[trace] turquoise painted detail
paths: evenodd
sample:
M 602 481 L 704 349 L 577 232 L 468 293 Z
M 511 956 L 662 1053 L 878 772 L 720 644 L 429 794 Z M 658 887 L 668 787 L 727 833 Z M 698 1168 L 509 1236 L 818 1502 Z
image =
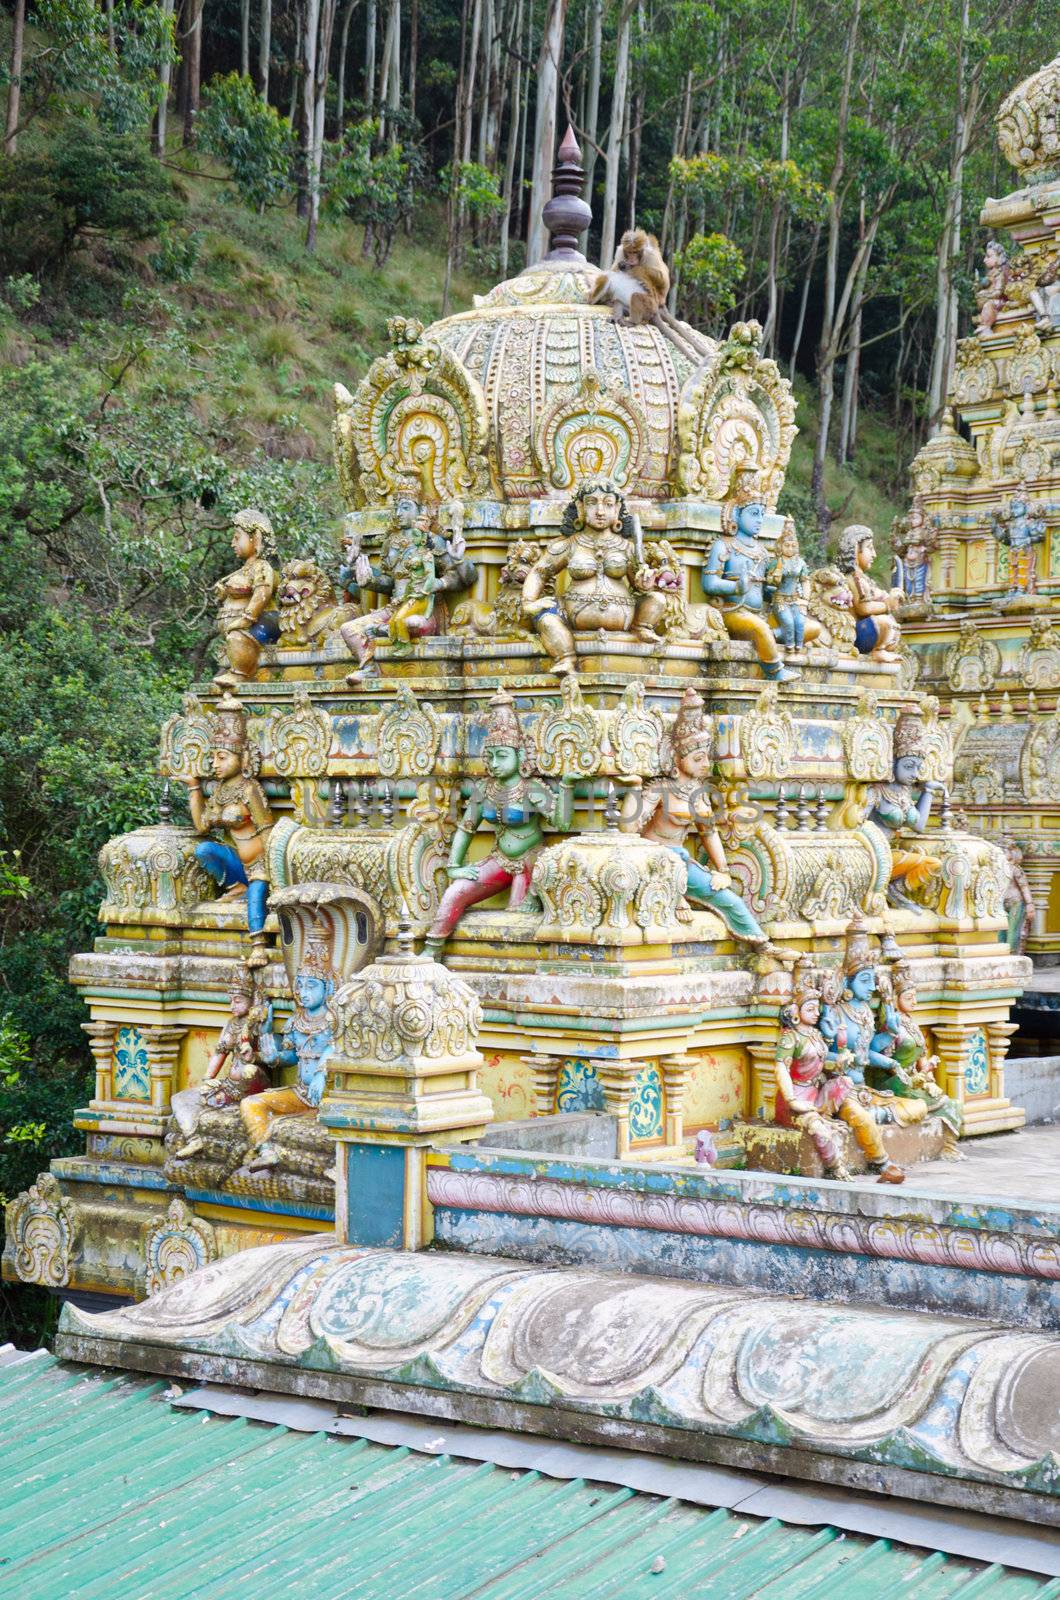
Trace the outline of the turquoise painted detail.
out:
M 404 1243 L 404 1217 L 406 1174 L 405 1148 L 400 1146 L 349 1143 L 347 1147 L 347 1189 L 348 1221 L 346 1238 L 348 1243 L 373 1248 L 401 1248 Z
M 142 1101 L 150 1101 L 150 1073 L 149 1060 L 145 1042 L 140 1030 L 133 1027 L 123 1027 L 117 1032 L 114 1050 L 114 1091 L 116 1099 Z
M 559 1074 L 557 1086 L 557 1110 L 562 1113 L 603 1111 L 605 1107 L 604 1093 L 595 1068 L 582 1058 L 574 1058 L 564 1062 Z
M 965 1093 L 970 1096 L 984 1094 L 989 1088 L 989 1059 L 985 1035 L 982 1029 L 976 1029 L 969 1038 L 967 1063 L 965 1069 Z
M 186 1188 L 184 1192 L 187 1199 L 199 1203 L 223 1206 L 232 1209 L 334 1222 L 334 1210 L 304 1202 L 285 1201 L 274 1198 L 263 1198 L 233 1193 Z
M 632 1138 L 640 1140 L 659 1137 L 663 1130 L 663 1095 L 661 1079 L 658 1069 L 653 1065 L 648 1065 L 640 1070 L 634 1078 L 629 1111 L 629 1131 Z

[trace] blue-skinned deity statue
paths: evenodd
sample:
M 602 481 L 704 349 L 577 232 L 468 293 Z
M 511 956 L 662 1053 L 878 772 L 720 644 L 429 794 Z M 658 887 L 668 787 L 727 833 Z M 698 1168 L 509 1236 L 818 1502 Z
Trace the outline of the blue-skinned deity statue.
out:
M 251 1147 L 244 1164 L 251 1172 L 277 1165 L 281 1156 L 268 1138 L 275 1117 L 315 1114 L 325 1090 L 327 1062 L 333 1050 L 333 1030 L 328 1004 L 336 988 L 326 936 L 316 929 L 307 936 L 305 949 L 294 982 L 295 1010 L 278 1038 L 273 1030 L 271 1009 L 258 1047 L 261 1061 L 272 1068 L 297 1068 L 295 1083 L 271 1088 L 242 1100 L 239 1109 Z
M 888 1103 L 893 1097 L 879 1095 L 867 1086 L 866 1073 L 893 1072 L 894 1061 L 877 1048 L 877 1019 L 873 1001 L 877 991 L 876 971 L 863 918 L 856 912 L 847 927 L 845 953 L 840 982 L 837 977 L 828 991 L 819 1026 L 828 1050 L 827 1060 L 856 1086 L 863 1102 L 872 1108 L 877 1122 L 915 1120 L 898 1116 Z M 886 1156 L 881 1144 L 868 1162 L 870 1170 L 877 1172 L 881 1182 L 900 1183 L 904 1181 L 904 1171 Z M 925 1110 L 918 1106 L 921 1116 Z
M 776 562 L 772 551 L 760 536 L 767 509 L 755 472 L 740 472 L 723 511 L 721 535 L 713 542 L 703 573 L 703 588 L 708 597 L 717 600 L 726 629 L 734 639 L 750 641 L 768 679 L 782 682 L 799 676 L 798 671 L 782 663 L 780 646 L 767 610 L 767 574 Z M 804 619 L 802 636 L 807 644 L 819 636 L 820 624 L 813 619 Z
M 1046 523 L 1040 507 L 1032 507 L 1025 484 L 1021 482 L 1006 511 L 996 514 L 992 521 L 992 531 L 998 542 L 1008 548 L 1009 556 L 1008 596 L 1034 594 L 1036 575 L 1036 545 L 1045 538 Z

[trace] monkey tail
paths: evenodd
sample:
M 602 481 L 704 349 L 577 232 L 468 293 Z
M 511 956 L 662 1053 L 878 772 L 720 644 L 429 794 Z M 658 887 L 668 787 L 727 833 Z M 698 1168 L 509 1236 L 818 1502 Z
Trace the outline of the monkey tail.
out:
M 684 357 L 698 366 L 714 354 L 713 346 L 693 328 L 675 318 L 666 306 L 662 305 L 656 311 L 653 321 L 663 334 Z

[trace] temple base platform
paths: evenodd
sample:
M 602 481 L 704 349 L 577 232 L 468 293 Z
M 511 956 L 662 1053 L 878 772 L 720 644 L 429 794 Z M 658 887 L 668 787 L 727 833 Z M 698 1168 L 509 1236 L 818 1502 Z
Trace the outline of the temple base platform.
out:
M 314 1398 L 739 1467 L 1033 1520 L 1042 1525 L 1060 1525 L 1060 1337 L 944 1314 L 814 1303 L 752 1289 L 627 1275 L 594 1265 L 568 1270 L 489 1255 L 365 1250 L 319 1238 L 249 1251 L 194 1274 L 142 1304 L 95 1316 L 65 1306 L 55 1350 L 63 1359 Z

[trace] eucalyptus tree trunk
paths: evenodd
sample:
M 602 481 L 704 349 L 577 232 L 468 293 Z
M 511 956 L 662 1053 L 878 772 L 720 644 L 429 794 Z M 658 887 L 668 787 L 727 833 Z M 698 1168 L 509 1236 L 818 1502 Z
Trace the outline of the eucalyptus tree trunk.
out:
M 4 151 L 6 155 L 12 157 L 16 155 L 20 112 L 21 86 L 24 54 L 25 0 L 16 0 L 12 26 L 12 34 L 5 125 Z
M 557 105 L 567 0 L 547 0 L 543 36 L 537 63 L 536 81 L 537 89 L 530 208 L 527 233 L 527 263 L 532 264 L 545 256 L 547 245 L 547 230 L 540 214 L 551 193 L 551 176 L 557 139 Z
M 259 15 L 258 84 L 259 94 L 264 101 L 268 102 L 271 49 L 272 13 L 272 0 L 261 0 Z
M 164 156 L 167 127 L 168 103 L 172 73 L 172 56 L 167 45 L 164 49 L 159 68 L 159 86 L 158 103 L 154 121 L 152 145 L 154 153 L 159 157 Z M 167 21 L 173 19 L 174 7 L 174 0 L 162 0 L 163 15 Z M 24 0 L 18 2 L 24 5 Z
M 634 0 L 624 0 L 619 22 L 609 133 L 605 161 L 604 201 L 601 231 L 600 260 L 606 267 L 613 257 L 615 249 L 618 191 L 621 152 L 627 105 L 631 20 Z
M 250 78 L 250 0 L 240 0 L 240 74 L 245 78 Z
M 336 99 L 336 136 L 341 139 L 344 127 L 345 107 L 346 69 L 348 54 L 349 33 L 353 14 L 359 0 L 346 0 L 342 16 L 337 66 Z
M 303 112 L 307 132 L 306 155 L 306 170 L 308 205 L 307 214 L 306 249 L 312 252 L 315 248 L 320 209 L 322 156 L 324 143 L 326 102 L 329 66 L 337 0 L 306 0 L 304 42 L 304 89 Z
M 585 129 L 585 180 L 582 197 L 591 204 L 597 153 L 597 139 L 599 120 L 603 19 L 603 0 L 592 0 L 589 51 L 589 65 L 586 98 Z
M 846 165 L 846 138 L 850 114 L 851 90 L 861 17 L 861 0 L 854 0 L 854 13 L 847 36 L 841 94 L 837 115 L 836 149 L 829 184 L 824 300 L 817 358 L 819 402 L 818 434 L 815 445 L 811 484 L 820 530 L 827 534 L 830 517 L 824 490 L 824 475 L 833 404 L 835 360 L 838 352 L 836 302 L 841 232 L 841 216 L 844 192 L 841 187 Z
M 392 144 L 396 138 L 396 128 L 389 114 L 398 109 L 400 102 L 400 52 L 401 30 L 401 0 L 391 0 L 384 39 L 382 67 L 379 95 L 380 105 L 380 131 Z
M 183 143 L 186 148 L 195 144 L 195 122 L 199 111 L 201 88 L 201 55 L 204 0 L 190 0 L 189 15 L 190 20 L 187 32 L 184 55 L 185 75 L 185 95 L 183 129 Z
M 779 315 L 779 244 L 783 211 L 782 201 L 778 198 L 774 203 L 770 220 L 767 254 L 767 282 L 768 308 L 763 331 L 763 349 L 768 354 L 773 354 Z M 779 158 L 781 163 L 787 161 L 789 153 L 792 85 L 791 59 L 786 54 L 781 92 L 782 106 Z M 787 22 L 787 37 L 795 41 L 798 0 L 791 0 Z
M 481 86 L 481 102 L 479 110 L 476 159 L 481 167 L 489 167 L 489 115 L 491 88 L 491 77 L 496 27 L 494 0 L 483 0 L 481 49 L 482 61 Z
M 377 61 L 377 0 L 367 0 L 365 58 L 364 102 L 367 116 L 371 117 L 374 113 L 375 101 L 375 85 Z
M 967 39 L 970 23 L 969 0 L 963 0 L 959 27 L 956 81 L 957 87 L 943 228 L 937 255 L 935 303 L 935 327 L 927 392 L 927 415 L 930 435 L 936 433 L 956 356 L 958 311 L 956 278 L 961 246 L 964 170 L 976 117 L 978 89 L 978 73 L 970 81 L 967 66 Z
M 523 25 L 523 10 L 524 0 L 518 0 L 515 28 L 516 51 L 509 120 L 508 143 L 502 191 L 504 206 L 501 223 L 499 261 L 501 280 L 507 278 L 516 157 L 520 142 L 520 135 L 523 116 L 522 91 L 522 56 L 520 50 Z

